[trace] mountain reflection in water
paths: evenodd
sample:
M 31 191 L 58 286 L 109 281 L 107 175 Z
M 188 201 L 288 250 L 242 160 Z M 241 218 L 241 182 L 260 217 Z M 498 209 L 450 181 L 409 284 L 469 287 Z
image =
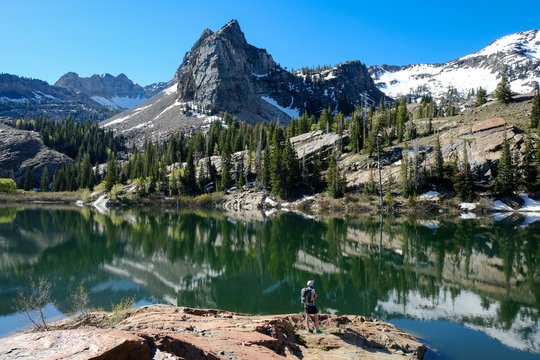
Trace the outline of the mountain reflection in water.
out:
M 320 221 L 289 213 L 266 218 L 259 214 L 233 214 L 214 212 L 188 212 L 172 210 L 113 210 L 106 216 L 84 209 L 5 208 L 0 210 L 0 317 L 13 314 L 12 299 L 29 278 L 45 277 L 53 283 L 52 295 L 58 310 L 65 314 L 71 310 L 69 293 L 80 283 L 88 290 L 92 306 L 107 308 L 128 296 L 135 296 L 137 301 L 265 314 L 300 312 L 299 294 L 307 279 L 315 279 L 317 291 L 321 295 L 318 304 L 322 312 L 369 315 L 385 319 L 446 320 L 484 333 L 510 347 L 540 354 L 540 331 L 538 327 L 538 312 L 540 296 L 539 223 L 532 221 L 523 226 L 523 217 L 511 216 L 499 221 L 492 217 L 473 219 L 440 218 L 387 217 L 382 221 L 375 215 L 351 218 L 335 218 Z M 20 324 L 6 325 L 12 330 Z

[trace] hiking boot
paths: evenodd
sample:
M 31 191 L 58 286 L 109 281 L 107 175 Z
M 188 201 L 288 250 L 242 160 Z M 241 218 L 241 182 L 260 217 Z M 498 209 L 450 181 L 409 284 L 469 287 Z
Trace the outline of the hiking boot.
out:
M 321 332 L 322 334 L 322 330 L 318 329 L 320 330 L 316 330 L 316 333 L 320 334 Z
M 312 330 L 311 328 L 307 330 L 309 333 L 313 333 L 313 328 Z

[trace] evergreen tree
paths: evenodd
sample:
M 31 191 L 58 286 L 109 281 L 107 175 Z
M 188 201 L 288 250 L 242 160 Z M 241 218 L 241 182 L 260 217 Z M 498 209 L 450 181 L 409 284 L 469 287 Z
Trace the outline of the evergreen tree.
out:
M 495 94 L 497 100 L 502 103 L 507 104 L 511 101 L 512 97 L 512 94 L 510 89 L 510 85 L 506 76 L 503 76 L 496 89 Z
M 25 173 L 24 179 L 23 180 L 23 184 L 22 188 L 27 191 L 31 190 L 33 181 L 31 169 L 28 167 L 27 166 Z
M 411 183 L 409 177 L 409 162 L 408 149 L 408 145 L 406 142 L 402 151 L 402 156 L 400 172 L 400 187 L 401 193 L 403 197 L 408 197 L 412 192 L 412 188 Z
M 285 140 L 282 127 L 278 127 L 275 132 L 272 142 L 272 146 L 270 166 L 270 172 L 271 188 L 274 195 L 282 197 L 285 193 L 284 184 L 284 176 L 282 158 L 282 150 Z
M 533 154 L 534 154 L 533 150 L 531 134 L 529 129 L 526 137 L 524 149 L 523 159 L 521 165 L 521 173 L 520 182 L 521 188 L 530 191 L 534 191 L 536 187 L 536 175 L 537 177 L 536 169 L 534 165 L 535 160 Z
M 470 165 L 468 160 L 467 145 L 468 144 L 464 143 L 463 153 L 462 166 L 461 172 L 457 173 L 455 177 L 454 184 L 454 188 L 459 198 L 464 201 L 470 201 L 473 195 L 473 183 L 472 181 Z
M 231 177 L 232 163 L 231 154 L 229 145 L 226 144 L 223 151 L 222 156 L 222 163 L 221 186 L 221 190 L 227 190 L 232 186 L 233 182 L 232 175 Z
M 435 148 L 434 153 L 435 160 L 434 167 L 434 175 L 435 179 L 440 180 L 441 180 L 443 176 L 444 166 L 444 162 L 443 155 L 441 149 L 440 140 L 439 136 L 437 136 Z
M 337 151 L 335 148 L 330 158 L 330 160 L 327 173 L 326 174 L 327 190 L 328 194 L 334 198 L 338 198 L 343 196 L 345 191 L 345 180 L 341 173 L 341 172 L 337 163 Z
M 402 98 L 400 102 L 398 109 L 396 121 L 397 131 L 397 141 L 401 143 L 404 139 L 404 135 L 406 126 L 408 119 L 408 113 L 407 108 L 405 103 Z
M 264 189 L 268 189 L 270 185 L 270 168 L 271 156 L 270 155 L 271 149 L 269 145 L 264 151 L 263 154 L 263 165 L 261 177 L 261 182 L 262 186 Z
M 284 185 L 285 195 L 289 196 L 294 189 L 298 182 L 299 178 L 299 163 L 297 158 L 296 153 L 292 145 L 289 140 L 285 140 L 285 146 L 283 150 L 282 158 L 282 162 L 284 170 L 284 175 L 285 181 Z
M 358 107 L 353 113 L 351 119 L 350 142 L 350 147 L 351 151 L 355 153 L 359 153 L 363 148 L 363 121 L 362 116 Z
M 40 183 L 42 191 L 47 192 L 45 191 L 49 191 L 50 177 L 49 173 L 48 168 L 49 167 L 45 166 L 42 175 Z
M 531 128 L 533 129 L 537 129 L 540 123 L 540 95 L 538 90 L 537 89 L 533 98 L 531 110 L 530 119 Z
M 111 152 L 109 159 L 107 163 L 107 167 L 106 174 L 104 179 L 105 183 L 105 188 L 106 192 L 110 192 L 114 185 L 118 183 L 118 170 L 116 160 L 114 155 L 115 154 Z
M 512 193 L 514 189 L 514 172 L 515 170 L 512 165 L 512 156 L 510 150 L 509 142 L 507 138 L 507 134 L 505 129 L 504 136 L 502 154 L 498 165 L 497 172 L 497 176 L 495 180 L 495 189 L 499 194 L 503 195 Z
M 479 87 L 476 93 L 476 99 L 474 105 L 475 107 L 479 107 L 483 105 L 487 102 L 487 94 L 486 90 L 481 87 Z
M 182 178 L 183 192 L 189 195 L 194 195 L 198 192 L 196 176 L 196 168 L 195 168 L 193 151 L 191 148 L 187 156 L 186 163 L 186 167 L 184 171 L 184 174 Z
M 79 188 L 85 188 L 90 187 L 89 180 L 90 182 L 90 175 L 92 172 L 92 168 L 90 160 L 90 156 L 87 154 L 84 158 L 83 162 L 81 166 L 81 170 L 79 172 Z

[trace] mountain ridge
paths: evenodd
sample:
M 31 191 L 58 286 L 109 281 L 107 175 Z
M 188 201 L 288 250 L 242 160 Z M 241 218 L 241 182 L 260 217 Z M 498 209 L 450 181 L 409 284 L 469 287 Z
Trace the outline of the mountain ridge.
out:
M 421 95 L 429 93 L 438 99 L 444 97 L 451 86 L 463 97 L 480 86 L 492 93 L 503 75 L 509 78 L 512 90 L 518 93 L 527 93 L 533 90 L 535 83 L 540 81 L 540 31 L 535 29 L 511 34 L 497 39 L 478 51 L 444 63 L 427 63 L 403 65 L 375 65 L 367 67 L 378 88 L 389 96 L 396 98 L 410 93 Z
M 174 85 L 147 101 L 106 121 L 102 124 L 129 138 L 140 138 L 143 134 L 152 138 L 158 138 L 174 131 L 184 131 L 198 127 L 194 117 L 199 117 L 198 128 L 214 120 L 216 112 L 228 112 L 242 120 L 252 123 L 260 121 L 275 121 L 286 124 L 293 116 L 298 117 L 305 111 L 309 114 L 317 114 L 325 108 L 329 108 L 333 111 L 342 111 L 347 114 L 357 105 L 378 103 L 385 95 L 376 88 L 364 64 L 358 61 L 347 62 L 326 70 L 319 74 L 304 75 L 287 71 L 277 64 L 266 50 L 249 44 L 237 21 L 233 19 L 216 32 L 205 29 L 184 58 L 173 78 Z M 151 129 L 147 135 L 143 129 Z

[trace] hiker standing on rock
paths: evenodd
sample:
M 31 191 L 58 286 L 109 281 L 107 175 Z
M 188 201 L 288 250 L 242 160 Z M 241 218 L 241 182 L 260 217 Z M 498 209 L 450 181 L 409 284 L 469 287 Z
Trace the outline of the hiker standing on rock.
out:
M 302 289 L 301 294 L 301 300 L 304 306 L 306 314 L 306 328 L 309 332 L 313 332 L 310 326 L 310 318 L 312 317 L 315 327 L 317 334 L 322 332 L 319 328 L 319 323 L 318 312 L 317 308 L 315 304 L 315 300 L 318 296 L 313 288 L 314 284 L 314 280 L 309 280 L 307 283 L 307 287 Z

